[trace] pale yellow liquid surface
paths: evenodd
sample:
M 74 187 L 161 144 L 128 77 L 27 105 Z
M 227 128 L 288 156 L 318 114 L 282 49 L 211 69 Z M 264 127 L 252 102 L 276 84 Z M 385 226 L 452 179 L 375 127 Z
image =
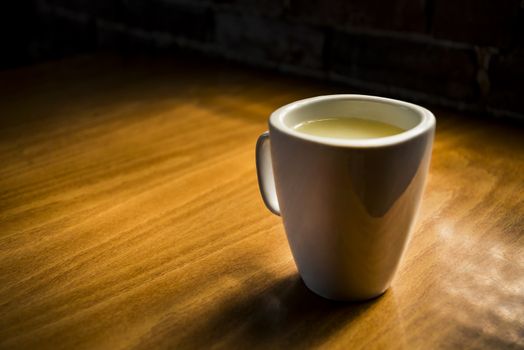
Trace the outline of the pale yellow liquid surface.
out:
M 390 136 L 404 132 L 405 130 L 395 126 L 386 123 L 370 120 L 356 118 L 342 117 L 332 117 L 307 121 L 299 124 L 294 127 L 296 131 L 316 136 L 346 139 L 363 139 L 378 138 Z

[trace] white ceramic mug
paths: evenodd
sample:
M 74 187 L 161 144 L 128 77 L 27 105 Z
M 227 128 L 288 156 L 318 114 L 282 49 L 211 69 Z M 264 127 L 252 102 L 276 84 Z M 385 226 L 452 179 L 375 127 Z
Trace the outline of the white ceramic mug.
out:
M 262 197 L 269 210 L 282 217 L 289 244 L 296 264 L 303 281 L 311 290 L 324 297 L 337 300 L 365 300 L 382 294 L 390 285 L 407 244 L 422 195 L 430 161 L 436 118 L 426 109 L 413 104 L 391 99 L 359 95 L 328 95 L 300 100 L 282 107 L 271 114 L 269 121 L 269 131 L 259 137 L 256 148 L 257 173 Z M 297 131 L 293 128 L 301 122 L 329 117 L 354 117 L 380 121 L 399 127 L 407 131 L 392 136 L 370 139 L 345 139 L 314 136 Z

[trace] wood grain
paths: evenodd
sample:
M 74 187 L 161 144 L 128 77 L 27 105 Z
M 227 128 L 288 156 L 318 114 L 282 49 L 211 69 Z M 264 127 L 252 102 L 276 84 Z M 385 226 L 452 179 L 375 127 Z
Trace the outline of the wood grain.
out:
M 254 144 L 273 108 L 300 98 L 327 93 L 348 93 L 347 89 L 191 59 L 130 59 L 95 55 L 0 73 L 0 348 L 70 349 L 259 348 L 418 348 L 524 348 L 524 128 L 435 110 L 438 126 L 429 181 L 414 237 L 391 288 L 383 297 L 361 304 L 332 303 L 312 294 L 300 283 L 279 218 L 266 211 L 259 196 L 254 167 Z

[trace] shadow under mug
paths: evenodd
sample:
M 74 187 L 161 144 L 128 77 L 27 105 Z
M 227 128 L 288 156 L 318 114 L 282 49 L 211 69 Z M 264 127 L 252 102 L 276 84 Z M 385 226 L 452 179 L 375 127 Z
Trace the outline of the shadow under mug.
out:
M 381 295 L 390 285 L 406 247 L 422 195 L 429 166 L 436 122 L 432 113 L 423 107 L 397 100 L 363 95 L 327 95 L 300 100 L 282 107 L 271 114 L 269 121 L 269 131 L 259 137 L 256 147 L 256 161 L 259 186 L 264 202 L 270 211 L 282 217 L 289 245 L 299 272 L 305 284 L 314 292 L 328 299 L 341 300 L 364 300 Z M 330 117 L 352 117 L 377 121 L 400 127 L 404 132 L 389 137 L 362 139 L 344 139 L 316 136 L 298 132 L 294 127 L 302 122 Z

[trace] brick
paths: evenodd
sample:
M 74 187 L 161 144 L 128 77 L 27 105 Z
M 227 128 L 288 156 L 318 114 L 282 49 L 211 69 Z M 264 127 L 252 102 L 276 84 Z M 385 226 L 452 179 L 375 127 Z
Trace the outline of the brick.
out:
M 211 10 L 205 7 L 189 4 L 170 3 L 165 1 L 151 0 L 147 1 L 139 0 L 127 0 L 125 23 L 142 29 L 167 32 L 176 37 L 200 41 L 208 41 L 213 38 L 214 26 L 214 16 Z
M 411 40 L 351 34 L 336 32 L 330 41 L 326 51 L 329 68 L 332 72 L 351 78 L 380 84 L 391 87 L 399 87 L 463 101 L 473 101 L 477 99 L 478 93 L 476 85 L 476 60 L 474 52 L 465 49 L 447 48 Z
M 524 49 L 520 49 L 504 53 L 492 57 L 489 68 L 490 86 L 490 93 L 488 99 L 488 106 L 499 109 L 512 111 L 524 114 Z
M 148 52 L 149 53 L 157 51 L 160 49 L 158 42 L 154 34 L 150 33 L 146 33 L 142 35 L 138 35 L 128 28 L 112 23 L 99 22 L 97 26 L 97 34 L 99 47 L 108 49 L 134 53 Z
M 182 2 L 161 0 L 109 0 L 105 1 L 99 0 L 95 1 L 85 0 L 46 0 L 48 4 L 87 14 L 94 18 L 128 25 L 135 28 L 153 31 L 161 31 L 170 33 L 177 37 L 200 41 L 210 40 L 213 36 L 214 18 L 210 9 L 197 3 Z
M 49 9 L 64 9 L 88 16 L 89 16 L 95 19 L 99 19 L 122 23 L 129 19 L 136 6 L 135 4 L 136 0 L 127 1 L 125 0 L 109 0 L 105 1 L 101 0 L 45 0 L 43 1 Z
M 222 10 L 226 10 L 230 12 L 237 12 L 262 16 L 275 17 L 281 16 L 284 12 L 286 8 L 286 1 L 278 1 L 256 0 L 214 0 L 213 2 L 218 8 Z
M 85 0 L 41 0 L 46 6 L 51 8 L 56 7 L 61 7 L 66 9 L 84 12 L 87 12 L 91 5 L 99 2 L 95 0 L 93 1 Z M 113 1 L 107 1 L 110 2 L 115 2 Z
M 350 1 L 328 0 L 290 0 L 288 10 L 288 14 L 291 18 L 296 19 L 312 24 L 320 25 L 328 27 L 347 28 L 369 28 L 374 29 L 419 32 L 424 32 L 426 27 L 424 1 L 416 0 L 389 1 L 375 0 L 354 0 Z
M 222 13 L 217 16 L 217 25 L 216 32 L 218 45 L 232 55 L 243 57 L 249 60 L 262 61 L 279 64 L 283 63 L 312 68 L 320 68 L 322 64 L 322 55 L 324 39 L 323 33 L 317 30 L 297 25 L 292 25 L 272 19 L 226 13 Z
M 43 0 L 49 8 L 57 7 L 100 18 L 117 21 L 122 20 L 126 11 L 126 5 L 123 0 L 109 0 L 105 1 L 99 0 Z
M 455 0 L 439 0 L 434 2 L 434 7 L 432 23 L 432 32 L 435 37 L 445 39 L 477 45 L 483 45 L 499 47 L 504 47 L 511 46 L 518 38 L 519 17 L 523 17 L 520 13 L 520 0 L 490 1 L 466 0 L 457 1 Z

